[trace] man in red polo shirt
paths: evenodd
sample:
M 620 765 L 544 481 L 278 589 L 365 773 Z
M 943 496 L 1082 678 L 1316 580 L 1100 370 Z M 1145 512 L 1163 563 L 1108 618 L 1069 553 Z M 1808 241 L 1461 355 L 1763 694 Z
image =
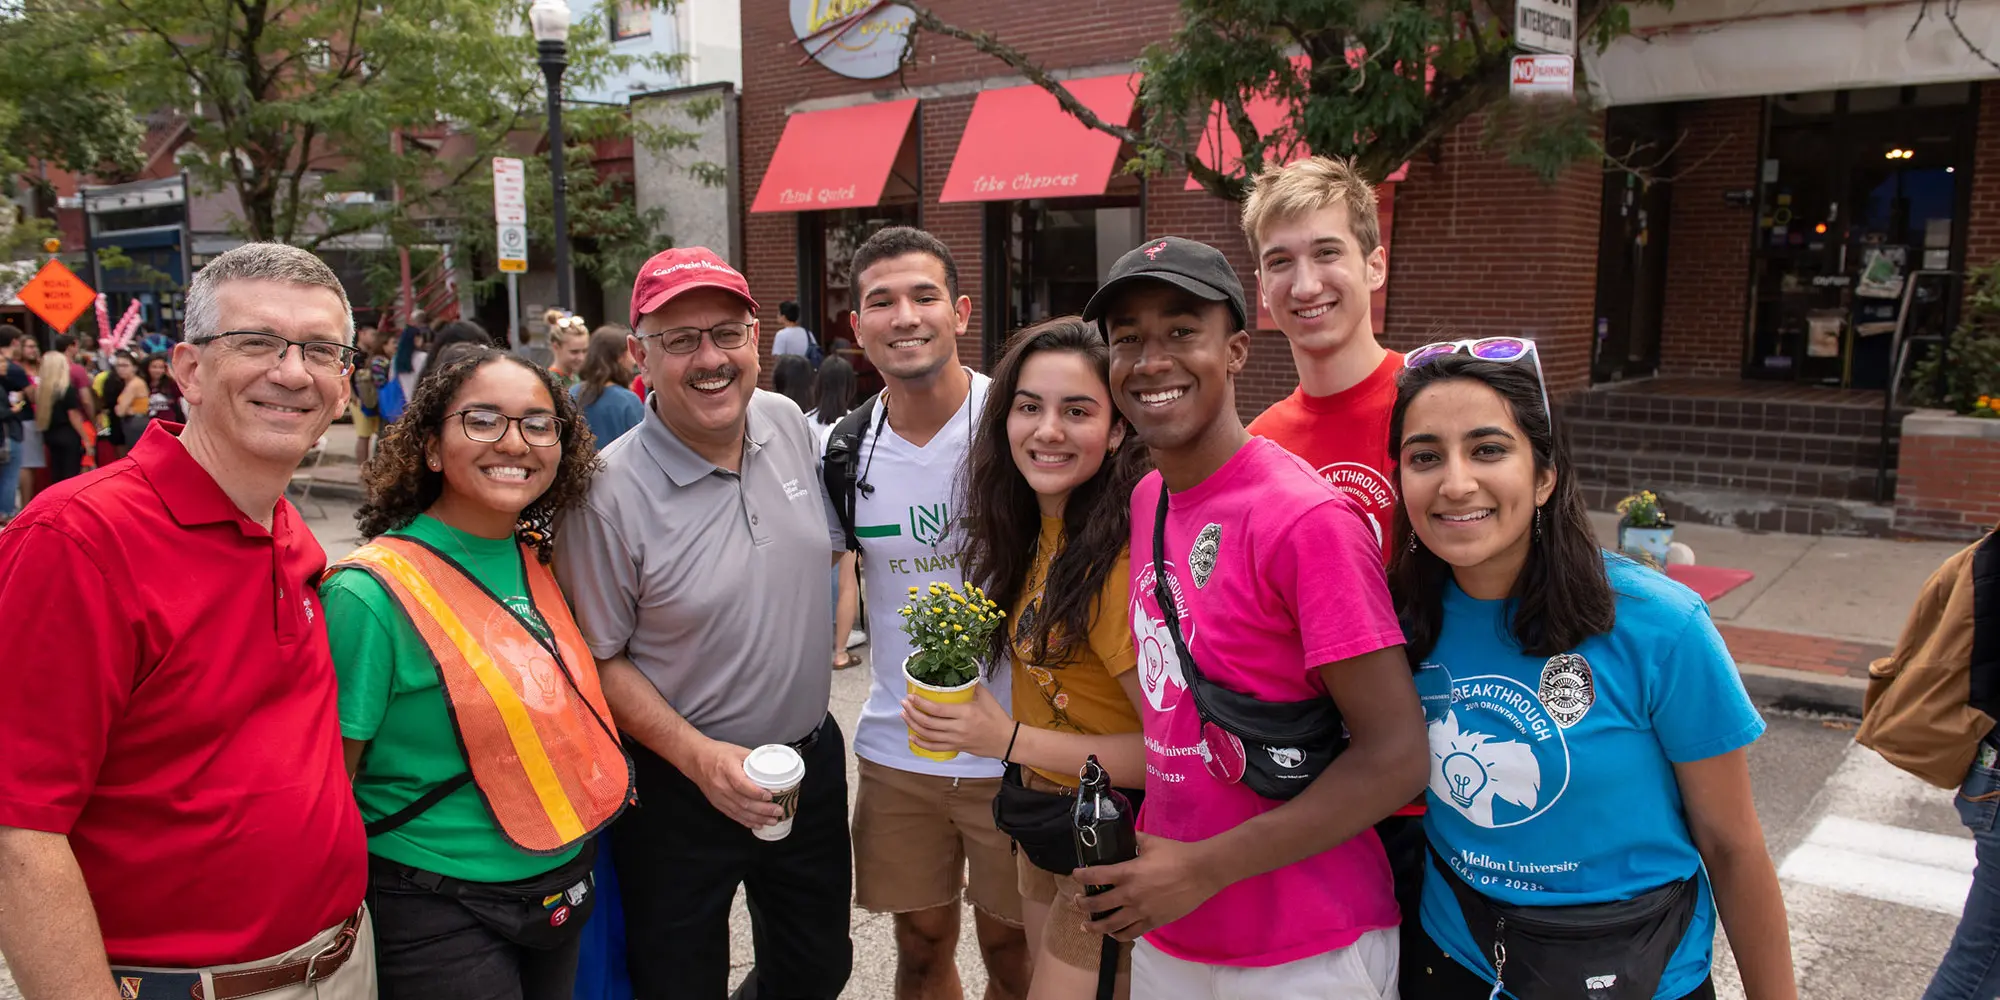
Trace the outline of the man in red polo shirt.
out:
M 1243 210 L 1243 230 L 1257 259 L 1260 295 L 1290 347 L 1301 385 L 1250 423 L 1249 433 L 1269 438 L 1305 461 L 1357 502 L 1369 520 L 1386 565 L 1396 492 L 1391 474 L 1389 424 L 1404 356 L 1381 347 L 1372 328 L 1371 299 L 1386 284 L 1386 252 L 1381 242 L 1375 190 L 1346 161 L 1313 156 L 1261 175 Z M 1421 799 L 1376 826 L 1396 879 L 1396 895 L 1406 921 L 1416 917 L 1424 860 Z
M 366 882 L 366 841 L 340 753 L 333 670 L 313 582 L 325 555 L 283 492 L 292 472 L 346 402 L 353 330 L 347 300 L 334 273 L 305 250 L 252 243 L 216 257 L 187 289 L 187 342 L 173 348 L 172 371 L 186 398 L 187 426 L 156 421 L 127 458 L 43 492 L 0 535 L 0 618 L 10 629 L 0 682 L 0 948 L 27 1000 L 233 1000 L 373 1000 L 373 937 L 361 908 Z

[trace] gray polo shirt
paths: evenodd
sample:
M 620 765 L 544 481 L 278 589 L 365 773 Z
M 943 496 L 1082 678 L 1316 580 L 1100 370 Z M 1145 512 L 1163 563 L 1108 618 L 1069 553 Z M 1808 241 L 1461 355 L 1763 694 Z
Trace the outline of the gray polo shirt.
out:
M 843 536 L 826 522 L 814 435 L 797 405 L 783 395 L 757 390 L 750 403 L 741 475 L 717 468 L 675 437 L 649 401 L 644 421 L 602 451 L 606 469 L 594 481 L 585 503 L 564 518 L 557 535 L 555 569 L 585 640 L 599 659 L 625 652 L 680 715 L 708 737 L 745 746 L 799 740 L 820 724 L 828 710 L 831 676 L 827 663 L 832 630 L 829 552 L 844 549 Z

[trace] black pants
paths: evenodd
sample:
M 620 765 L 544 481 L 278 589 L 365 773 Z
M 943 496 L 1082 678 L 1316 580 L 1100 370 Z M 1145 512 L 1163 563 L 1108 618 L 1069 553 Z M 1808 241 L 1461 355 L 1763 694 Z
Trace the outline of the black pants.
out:
M 1417 925 L 1421 893 L 1426 866 L 1427 841 L 1422 816 L 1402 816 L 1392 815 L 1378 822 L 1375 827 L 1384 849 L 1393 876 L 1395 897 L 1399 907 L 1403 928 Z
M 581 942 L 580 933 L 559 949 L 543 950 L 523 948 L 497 935 L 456 900 L 409 882 L 400 876 L 403 866 L 371 856 L 368 901 L 374 922 L 379 1000 L 569 1000 L 573 992 Z
M 59 428 L 52 423 L 51 428 L 44 436 L 46 462 L 51 482 L 60 482 L 80 475 L 85 446 L 80 437 L 74 429 L 65 424 Z M 67 420 L 59 413 L 58 417 Z
M 1493 985 L 1446 955 L 1424 930 L 1412 910 L 1402 925 L 1403 948 L 1400 965 L 1400 990 L 1403 1000 L 1489 1000 Z M 1678 1000 L 1717 1000 L 1711 978 Z
M 722 1000 L 729 990 L 729 910 L 738 885 L 746 888 L 757 965 L 742 995 L 764 1000 L 834 1000 L 845 986 L 853 962 L 849 932 L 852 880 L 845 751 L 842 733 L 830 716 L 824 721 L 817 744 L 803 754 L 806 770 L 792 832 L 784 840 L 764 841 L 714 808 L 691 780 L 646 748 L 631 744 L 640 803 L 617 821 L 613 850 L 627 923 L 628 965 L 638 1000 Z

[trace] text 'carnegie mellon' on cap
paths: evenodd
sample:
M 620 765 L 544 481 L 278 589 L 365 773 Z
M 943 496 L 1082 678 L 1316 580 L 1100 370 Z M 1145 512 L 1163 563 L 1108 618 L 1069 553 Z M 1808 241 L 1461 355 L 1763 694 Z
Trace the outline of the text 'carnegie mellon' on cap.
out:
M 704 246 L 665 250 L 653 256 L 640 268 L 634 285 L 631 303 L 631 324 L 636 330 L 641 317 L 658 309 L 681 294 L 700 288 L 715 288 L 735 294 L 755 313 L 760 308 L 750 293 L 746 277 Z
M 1208 301 L 1223 302 L 1229 306 L 1238 329 L 1246 328 L 1248 317 L 1245 292 L 1236 271 L 1220 250 L 1198 241 L 1169 236 L 1151 239 L 1120 257 L 1111 270 L 1105 282 L 1092 296 L 1081 314 L 1085 321 L 1099 321 L 1114 298 L 1133 282 L 1147 280 L 1166 282 Z

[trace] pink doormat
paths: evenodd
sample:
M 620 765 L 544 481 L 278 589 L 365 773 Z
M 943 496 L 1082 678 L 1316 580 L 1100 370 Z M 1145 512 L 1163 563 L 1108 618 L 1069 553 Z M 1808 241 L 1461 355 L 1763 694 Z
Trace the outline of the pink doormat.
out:
M 1668 576 L 1693 590 L 1706 601 L 1713 601 L 1755 577 L 1753 571 L 1701 565 L 1670 565 L 1665 569 Z

